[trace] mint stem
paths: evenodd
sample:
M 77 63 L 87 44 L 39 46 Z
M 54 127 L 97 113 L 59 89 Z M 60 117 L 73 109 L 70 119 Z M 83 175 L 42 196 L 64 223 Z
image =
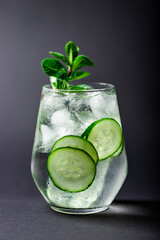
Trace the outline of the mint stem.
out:
M 72 64 L 70 64 L 68 68 L 68 76 L 71 76 L 72 70 Z
M 68 72 L 68 76 L 70 76 L 72 72 L 72 71 L 71 67 Z

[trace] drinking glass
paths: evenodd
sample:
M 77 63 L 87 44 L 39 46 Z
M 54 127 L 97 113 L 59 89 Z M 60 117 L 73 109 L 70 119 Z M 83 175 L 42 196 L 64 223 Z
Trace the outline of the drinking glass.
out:
M 127 175 L 127 160 L 124 142 L 124 137 L 122 137 L 121 146 L 111 155 L 100 161 L 96 165 L 96 171 L 94 179 L 90 185 L 81 191 L 76 192 L 72 192 L 61 189 L 55 184 L 50 175 L 47 168 L 47 162 L 51 153 L 51 150 L 56 141 L 65 136 L 77 136 L 81 137 L 84 132 L 90 125 L 99 120 L 107 119 L 115 121 L 122 131 L 122 127 L 118 105 L 115 87 L 114 85 L 107 83 L 91 83 L 91 88 L 87 90 L 63 90 L 53 89 L 50 84 L 43 86 L 41 96 L 34 141 L 31 164 L 31 171 L 34 182 L 44 198 L 53 210 L 70 214 L 89 214 L 103 211 L 107 209 L 112 202 L 119 191 Z M 107 146 L 100 134 L 99 139 L 103 147 Z

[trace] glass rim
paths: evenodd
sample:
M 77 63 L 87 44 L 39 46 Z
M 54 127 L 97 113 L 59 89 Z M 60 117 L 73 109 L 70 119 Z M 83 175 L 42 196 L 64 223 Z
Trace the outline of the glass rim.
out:
M 71 93 L 88 92 L 113 92 L 115 91 L 115 87 L 114 85 L 110 83 L 100 82 L 90 82 L 91 85 L 94 84 L 100 87 L 95 88 L 79 90 L 74 90 L 58 89 L 53 89 L 51 85 L 52 84 L 47 84 L 42 87 L 42 90 L 46 91 L 44 92 L 57 93 Z

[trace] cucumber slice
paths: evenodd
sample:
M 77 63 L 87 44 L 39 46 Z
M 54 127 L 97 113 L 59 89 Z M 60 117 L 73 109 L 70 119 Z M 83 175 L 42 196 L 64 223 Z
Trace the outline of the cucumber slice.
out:
M 55 185 L 62 190 L 70 192 L 79 192 L 84 190 L 88 188 L 94 180 L 96 172 L 96 165 L 95 163 L 89 154 L 84 151 L 83 150 L 69 147 L 63 147 L 61 148 L 56 149 L 49 155 L 47 163 L 47 169 L 50 177 Z
M 119 156 L 122 152 L 123 150 L 123 142 L 120 147 L 112 156 L 115 157 Z
M 99 160 L 103 160 L 114 154 L 120 147 L 122 143 L 122 133 L 121 128 L 117 121 L 111 118 L 104 118 L 94 122 L 86 129 L 82 135 L 83 138 L 86 139 L 92 143 L 98 152 Z
M 79 136 L 67 135 L 57 140 L 53 146 L 51 152 L 58 148 L 64 147 L 68 147 L 77 148 L 83 150 L 89 154 L 92 158 L 97 165 L 98 159 L 98 154 L 95 148 L 92 143 L 88 142 L 87 140 L 83 139 L 80 137 Z

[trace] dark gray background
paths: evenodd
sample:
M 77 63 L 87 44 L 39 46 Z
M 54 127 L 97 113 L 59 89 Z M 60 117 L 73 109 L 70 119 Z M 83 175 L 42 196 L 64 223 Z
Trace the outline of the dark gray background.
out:
M 128 177 L 117 198 L 122 199 L 152 200 L 160 199 L 159 184 L 159 151 L 158 144 L 159 140 L 158 133 L 159 128 L 158 113 L 158 68 L 158 56 L 157 51 L 158 41 L 157 37 L 158 27 L 158 18 L 156 12 L 156 1 L 133 1 L 95 0 L 68 1 L 14 0 L 0 0 L 0 197 L 15 197 L 40 196 L 30 175 L 30 161 L 42 85 L 50 82 L 42 71 L 40 61 L 48 56 L 48 50 L 63 52 L 65 43 L 72 40 L 80 47 L 81 53 L 90 57 L 95 62 L 95 68 L 90 70 L 92 74 L 88 79 L 95 81 L 103 81 L 112 83 L 116 86 L 127 150 L 129 166 Z

